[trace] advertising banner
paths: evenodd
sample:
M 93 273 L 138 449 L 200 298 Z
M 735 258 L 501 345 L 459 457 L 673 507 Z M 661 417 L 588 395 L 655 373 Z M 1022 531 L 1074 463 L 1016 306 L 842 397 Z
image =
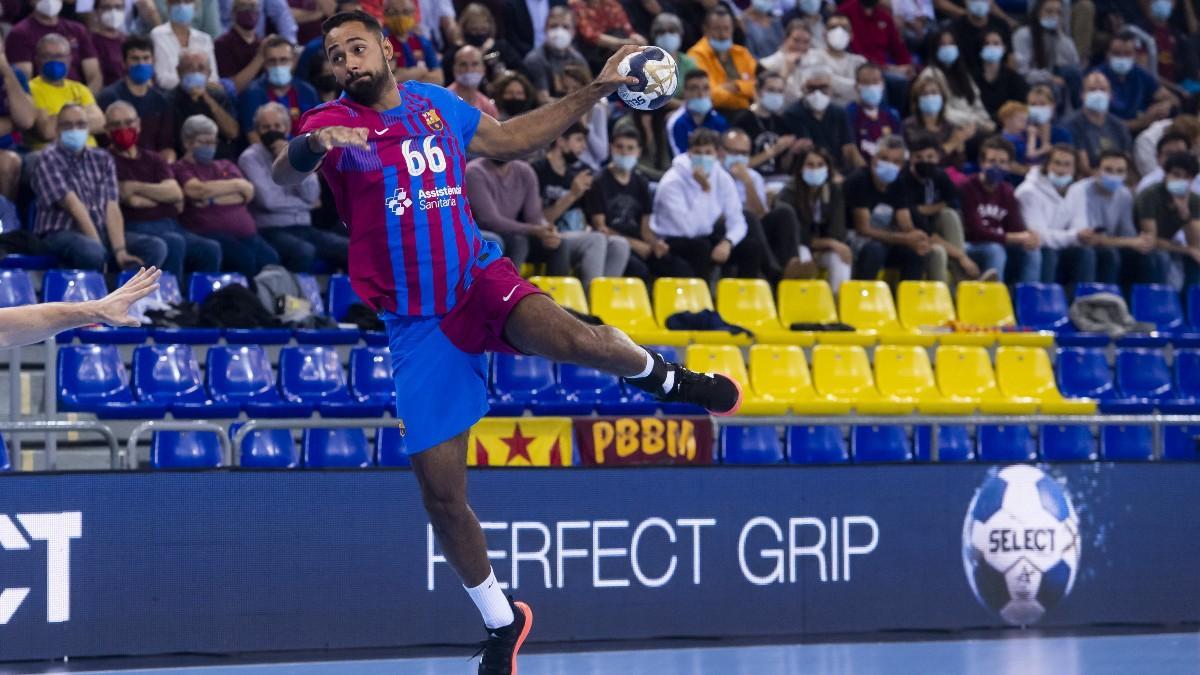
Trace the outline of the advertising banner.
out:
M 574 423 L 581 465 L 589 466 L 683 464 L 712 464 L 713 426 L 710 416 L 695 416 L 691 417 L 591 417 L 575 418 Z
M 572 427 L 570 418 L 553 417 L 521 418 L 484 417 L 471 428 L 468 441 L 468 466 L 531 466 L 554 467 L 570 466 L 572 462 Z

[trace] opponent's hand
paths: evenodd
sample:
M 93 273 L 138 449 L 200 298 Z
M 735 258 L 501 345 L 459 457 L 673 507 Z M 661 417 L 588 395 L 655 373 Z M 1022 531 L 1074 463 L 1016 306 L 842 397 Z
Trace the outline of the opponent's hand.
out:
M 96 321 L 113 326 L 124 326 L 135 327 L 140 325 L 137 319 L 129 316 L 129 308 L 139 300 L 156 291 L 159 287 L 158 282 L 161 272 L 154 267 L 140 269 L 136 275 L 120 288 L 99 300 L 92 301 L 92 308 Z
M 635 45 L 624 45 L 609 58 L 602 70 L 594 80 L 593 85 L 598 88 L 597 94 L 601 97 L 607 97 L 616 91 L 621 84 L 636 85 L 639 80 L 630 76 L 621 76 L 618 72 L 618 66 L 626 56 L 642 51 L 647 47 Z
M 322 128 L 312 134 L 316 144 L 320 146 L 316 151 L 326 152 L 336 147 L 353 147 L 365 150 L 369 148 L 368 138 L 369 130 L 365 127 L 356 127 L 333 126 Z

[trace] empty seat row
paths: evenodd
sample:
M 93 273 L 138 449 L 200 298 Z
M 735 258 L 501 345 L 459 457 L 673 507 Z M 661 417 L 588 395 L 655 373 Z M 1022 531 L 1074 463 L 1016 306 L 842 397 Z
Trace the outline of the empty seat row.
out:
M 374 443 L 370 443 L 364 429 L 305 429 L 298 448 L 291 430 L 252 430 L 244 438 L 240 447 L 234 449 L 239 455 L 239 465 L 248 468 L 265 468 L 284 469 L 301 467 L 316 468 L 363 468 L 371 466 L 410 466 L 404 450 L 404 440 L 397 427 L 385 427 L 374 429 Z M 217 433 L 205 431 L 161 431 L 155 433 L 151 442 L 150 459 L 153 468 L 215 468 L 223 465 Z M 234 437 L 241 425 L 235 422 L 230 429 L 230 438 Z
M 1101 412 L 1121 414 L 1149 414 L 1157 410 L 1164 414 L 1200 414 L 1200 350 L 1187 348 L 1174 350 L 1174 367 L 1168 365 L 1164 350 L 1137 347 L 1117 349 L 1115 368 L 1109 368 L 1106 349 L 1087 347 L 1062 347 L 1057 352 L 1058 379 L 1064 394 L 1098 400 Z

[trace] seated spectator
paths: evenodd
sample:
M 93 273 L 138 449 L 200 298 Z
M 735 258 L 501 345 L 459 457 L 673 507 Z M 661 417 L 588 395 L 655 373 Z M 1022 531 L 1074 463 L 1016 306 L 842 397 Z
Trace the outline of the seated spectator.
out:
M 1025 139 L 1025 156 L 1028 157 L 1029 147 L 1033 146 L 1042 151 L 1042 159 L 1047 149 L 1058 144 L 1072 145 L 1072 136 L 1067 130 L 1057 124 L 1055 118 L 1055 100 L 1053 90 L 1049 85 L 1033 85 L 1025 98 L 1028 117 L 1028 127 Z M 1082 150 L 1077 150 L 1076 175 L 1085 175 L 1090 171 L 1086 153 Z M 1029 140 L 1036 137 L 1036 141 Z
M 538 92 L 539 102 L 546 103 L 552 99 L 561 98 L 565 93 L 563 81 L 565 66 L 576 65 L 587 69 L 587 62 L 581 53 L 572 46 L 575 35 L 574 30 L 574 20 L 570 10 L 563 6 L 551 7 L 546 21 L 545 40 L 540 46 L 534 48 L 525 55 L 523 69 Z
M 98 64 L 100 67 L 103 86 L 111 85 L 121 79 L 125 74 L 122 44 L 129 37 L 125 32 L 125 0 L 97 0 L 94 11 L 96 21 L 90 36 L 96 51 Z
M 795 236 L 796 244 L 791 255 L 779 235 L 767 234 L 776 257 L 784 264 L 784 278 L 815 278 L 818 271 L 824 271 L 835 296 L 842 283 L 851 278 L 853 256 L 851 248 L 847 245 L 846 210 L 843 184 L 832 180 L 834 174 L 833 161 L 823 149 L 811 149 L 800 156 L 794 164 L 793 174 L 777 197 L 774 209 L 791 209 L 798 225 Z
M 1194 115 L 1185 115 L 1181 114 L 1152 124 L 1145 130 L 1138 134 L 1134 140 L 1133 165 L 1137 172 L 1143 175 L 1149 174 L 1161 166 L 1162 158 L 1158 157 L 1157 146 L 1158 142 L 1168 130 L 1174 130 L 1183 133 L 1189 140 L 1191 147 L 1200 147 L 1200 118 Z
M 309 174 L 300 184 L 284 186 L 277 184 L 271 176 L 273 161 L 286 150 L 291 121 L 288 111 L 278 102 L 269 102 L 259 108 L 253 121 L 258 141 L 250 145 L 239 157 L 238 166 L 243 176 L 253 185 L 254 195 L 249 207 L 261 236 L 276 251 L 284 266 L 293 272 L 313 273 L 316 260 L 323 260 L 332 269 L 347 270 L 348 237 L 312 227 L 311 213 L 319 201 L 321 193 L 320 180 L 316 174 Z
M 1168 130 L 1160 139 L 1157 145 L 1157 152 L 1159 163 L 1153 170 L 1143 176 L 1136 187 L 1135 194 L 1139 194 L 1153 186 L 1164 181 L 1165 173 L 1162 167 L 1168 157 L 1177 153 L 1189 153 L 1192 149 L 1191 139 L 1184 133 L 1178 130 Z M 1191 191 L 1200 193 L 1200 181 L 1191 186 Z
M 1110 82 L 1102 73 L 1093 71 L 1086 76 L 1083 83 L 1083 107 L 1063 120 L 1063 128 L 1070 134 L 1073 144 L 1087 155 L 1088 167 L 1095 167 L 1101 154 L 1110 150 L 1127 153 L 1132 149 L 1132 139 L 1128 127 L 1109 111 L 1112 98 Z
M 215 40 L 214 45 L 217 73 L 220 77 L 232 81 L 237 92 L 241 94 L 263 71 L 263 62 L 262 41 L 257 34 L 256 29 L 261 12 L 258 0 L 233 0 L 233 22 L 227 31 Z
M 1151 277 L 1153 283 L 1166 284 L 1171 264 L 1182 264 L 1184 287 L 1200 284 L 1200 196 L 1191 192 L 1190 187 L 1200 172 L 1200 166 L 1195 156 L 1189 153 L 1177 153 L 1167 158 L 1163 166 L 1165 180 L 1137 195 L 1135 205 L 1135 217 L 1142 232 L 1156 237 L 1156 249 L 1151 255 Z
M 218 71 L 215 55 L 213 37 L 207 33 L 192 27 L 195 7 L 193 0 L 170 0 L 168 11 L 169 21 L 152 29 L 149 34 L 154 46 L 155 75 L 158 85 L 168 90 L 176 87 L 180 81 L 178 71 L 184 50 L 202 54 L 207 58 L 207 78 L 216 84 Z
M 681 47 L 682 43 L 683 25 L 679 17 L 671 13 L 663 13 L 656 16 L 651 27 L 651 38 L 653 43 L 672 55 L 678 67 L 677 74 L 680 83 L 684 82 L 689 73 L 699 67 L 696 63 Z M 677 87 L 674 95 L 674 99 L 681 99 L 683 95 L 683 87 Z M 668 106 L 674 105 L 673 101 Z
M 1010 175 L 1024 176 L 1031 165 L 1035 166 L 1049 154 L 1050 146 L 1043 146 L 1029 123 L 1028 106 L 1017 101 L 1009 101 L 1001 107 L 998 116 L 1001 126 L 1000 135 L 1014 145 L 1015 153 L 1014 161 L 1010 167 Z
M 1078 100 L 1081 62 L 1074 42 L 1065 32 L 1062 19 L 1064 6 L 1061 0 L 1036 0 L 1026 23 L 1016 30 L 1012 37 L 1012 55 L 1017 71 L 1030 85 L 1045 84 L 1053 86 L 1059 98 L 1074 102 Z
M 213 39 L 219 36 L 232 22 L 232 17 L 228 16 L 231 5 L 223 0 L 188 0 L 187 4 L 191 7 L 187 9 L 172 9 L 172 0 L 153 0 L 158 15 L 165 21 L 171 21 L 190 26 Z M 178 20 L 186 16 L 189 20 L 185 21 Z M 225 20 L 221 17 L 226 14 Z
M 138 147 L 160 153 L 168 164 L 175 160 L 174 139 L 174 127 L 171 117 L 171 106 L 167 93 L 153 83 L 153 58 L 152 45 L 146 37 L 130 36 L 122 46 L 125 73 L 122 78 L 102 90 L 99 97 L 99 106 L 106 111 L 114 101 L 123 101 L 133 106 L 139 119 Z
M 452 0 L 418 0 L 418 13 L 421 26 L 419 32 L 430 39 L 437 49 L 443 50 L 449 45 L 462 43 L 462 37 L 457 24 L 456 8 Z
M 412 80 L 440 85 L 444 82 L 440 59 L 431 42 L 416 32 L 417 22 L 415 11 L 414 0 L 386 0 L 384 10 L 384 25 L 387 35 L 387 39 L 393 50 L 393 71 L 398 83 Z
M 794 19 L 788 25 L 787 34 L 777 50 L 773 53 L 759 59 L 759 78 L 763 75 L 764 71 L 773 73 L 783 78 L 785 82 L 785 99 L 790 103 L 800 98 L 803 85 L 802 67 L 806 58 L 814 49 L 811 45 L 811 34 L 805 24 L 800 19 Z
M 16 145 L 12 134 L 31 130 L 38 120 L 39 112 L 26 88 L 23 73 L 12 68 L 5 58 L 2 39 L 0 39 L 0 149 Z M 21 157 L 11 150 L 3 149 L 0 153 L 0 195 L 11 201 L 16 201 L 18 182 L 21 175 Z
M 565 0 L 557 0 L 553 2 L 538 0 L 515 0 L 504 4 L 503 10 L 497 14 L 500 25 L 500 32 L 505 35 L 516 51 L 527 55 L 544 44 L 546 39 L 546 24 L 548 17 L 548 12 L 557 7 L 565 7 Z M 425 15 L 422 8 L 421 14 Z
M 760 73 L 756 91 L 756 99 L 749 109 L 737 112 L 731 120 L 732 127 L 743 130 L 751 139 L 753 150 L 749 166 L 768 176 L 789 172 L 794 157 L 792 149 L 798 137 L 785 131 L 782 113 L 785 107 L 784 78 L 768 69 Z
M 171 116 L 175 128 L 174 132 L 176 155 L 181 155 L 183 151 L 181 133 L 184 121 L 195 115 L 202 115 L 216 122 L 219 130 L 217 156 L 222 159 L 236 158 L 236 145 L 240 131 L 233 103 L 222 86 L 211 81 L 209 60 L 203 52 L 185 50 L 180 56 L 176 80 L 180 83 L 169 92 L 172 111 Z
M 883 104 L 884 86 L 882 70 L 874 63 L 865 63 L 860 66 L 856 75 L 858 87 L 858 100 L 850 103 L 846 111 L 859 152 L 866 162 L 874 156 L 878 139 L 895 134 L 902 128 L 901 117 L 896 110 Z
M 705 128 L 721 133 L 728 129 L 728 124 L 725 118 L 713 108 L 709 78 L 705 70 L 697 69 L 688 74 L 683 83 L 685 105 L 666 118 L 666 130 L 672 155 L 675 156 L 688 151 L 688 140 L 696 129 Z
M 797 21 L 808 30 L 810 37 L 811 49 L 824 49 L 826 45 L 826 31 L 825 20 L 822 14 L 822 9 L 825 4 L 824 0 L 800 0 L 795 7 L 795 11 L 785 13 L 784 18 L 795 17 L 786 23 L 789 28 Z
M 1178 100 L 1166 88 L 1161 86 L 1153 75 L 1136 63 L 1135 37 L 1128 31 L 1117 35 L 1110 41 L 1106 62 L 1098 69 L 1109 81 L 1112 96 L 1109 112 L 1124 121 L 1132 133 L 1137 133 L 1156 121 L 1168 117 Z
M 687 152 L 676 157 L 660 182 L 654 196 L 651 227 L 655 234 L 665 239 L 669 249 L 668 255 L 680 258 L 690 271 L 688 275 L 711 281 L 714 271 L 721 270 L 723 276 L 754 278 L 760 276 L 764 253 L 759 240 L 748 236 L 748 228 L 733 178 L 717 164 L 718 133 L 704 128 L 694 130 L 689 139 Z
M 837 12 L 846 16 L 849 21 L 851 37 L 850 51 L 863 56 L 869 61 L 883 68 L 890 85 L 894 83 L 889 98 L 893 100 L 904 100 L 900 95 L 906 88 L 906 84 L 915 74 L 911 56 L 899 33 L 889 8 L 876 0 L 847 0 L 837 7 Z
M 634 30 L 622 5 L 616 0 L 569 0 L 567 4 L 575 16 L 578 39 L 577 43 L 593 71 L 599 72 L 607 58 L 622 46 L 627 44 L 636 45 L 646 44 L 646 40 Z
M 983 104 L 981 95 L 960 55 L 958 46 L 953 42 L 955 35 L 948 29 L 941 29 L 931 38 L 928 56 L 928 65 L 919 75 L 917 82 L 930 78 L 938 80 L 943 86 L 946 94 L 943 104 L 946 118 L 950 123 L 959 126 L 973 126 L 982 133 L 990 133 L 995 130 L 995 125 Z
M 486 236 L 493 233 L 502 236 L 505 254 L 519 269 L 529 257 L 532 239 L 545 250 L 552 251 L 562 245 L 562 241 L 557 228 L 547 222 L 543 215 L 536 174 L 529 164 L 521 160 L 504 161 L 487 158 L 475 158 L 468 163 L 466 173 L 466 191 L 473 215 Z
M 774 53 L 780 46 L 784 39 L 785 33 L 783 22 L 775 13 L 776 4 L 775 0 L 754 0 L 741 16 L 741 24 L 745 33 L 746 48 L 754 59 L 762 59 Z
M 909 144 L 909 160 L 897 181 L 898 186 L 914 227 L 929 237 L 930 251 L 927 261 L 929 279 L 952 284 L 959 280 L 980 278 L 981 272 L 965 251 L 964 228 L 959 213 L 961 207 L 958 190 L 945 171 L 940 168 L 940 146 L 936 138 L 928 132 L 916 132 Z
M 322 36 L 321 26 L 322 22 L 337 12 L 334 0 L 288 0 L 291 16 L 296 26 L 296 33 L 295 40 L 297 45 L 304 45 L 314 39 Z M 233 16 L 236 23 L 236 9 Z
M 291 118 L 290 134 L 298 134 L 300 129 L 300 116 L 320 103 L 315 90 L 308 83 L 294 78 L 293 47 L 280 36 L 272 35 L 264 40 L 262 47 L 265 74 L 249 86 L 239 97 L 239 125 L 246 133 L 248 141 L 253 144 L 258 142 L 255 127 L 254 116 L 260 107 L 269 102 L 277 102 L 284 106 Z
M 516 70 L 521 67 L 524 55 L 516 50 L 508 41 L 498 34 L 494 16 L 487 6 L 478 2 L 470 2 L 459 14 L 458 23 L 462 36 L 462 43 L 449 47 L 443 62 L 453 62 L 453 52 L 462 44 L 473 46 L 479 49 L 483 57 L 488 81 L 496 81 L 508 70 Z
M 925 276 L 932 244 L 928 235 L 914 227 L 909 207 L 897 181 L 905 162 L 905 144 L 899 136 L 886 136 L 879 141 L 876 153 L 870 164 L 851 173 L 842 185 L 848 216 L 853 230 L 848 237 L 851 248 L 855 252 L 853 278 L 874 281 L 885 266 L 898 268 L 902 280 L 921 280 Z
M 1066 194 L 1066 210 L 1077 220 L 1070 228 L 1077 232 L 1080 243 L 1094 248 L 1096 257 L 1096 280 L 1103 283 L 1123 284 L 1152 282 L 1153 274 L 1150 255 L 1156 249 L 1156 237 L 1152 229 L 1139 233 L 1134 222 L 1134 202 L 1132 194 L 1126 185 L 1129 162 L 1125 155 L 1116 151 L 1107 151 L 1101 155 L 1095 175 L 1078 181 L 1071 185 Z
M 341 89 L 337 84 L 327 57 L 322 53 L 318 53 L 306 63 L 307 69 L 304 73 L 304 79 L 312 85 L 317 92 L 319 100 L 323 103 L 333 100 L 340 95 Z
M 578 120 L 586 132 L 586 149 L 580 156 L 580 160 L 597 172 L 608 158 L 609 147 L 609 100 L 601 98 Z M 562 80 L 565 92 L 568 95 L 589 85 L 593 79 L 591 73 L 582 64 L 572 64 L 565 67 Z
M 115 166 L 121 210 L 127 231 L 163 241 L 167 253 L 160 267 L 182 281 L 185 273 L 197 272 L 214 273 L 220 271 L 221 249 L 217 242 L 189 232 L 180 225 L 177 218 L 183 207 L 183 193 L 165 158 L 152 150 L 139 147 L 139 140 L 142 121 L 134 107 L 125 101 L 116 101 L 106 108 L 107 132 L 111 142 L 109 149 Z
M 1000 17 L 992 13 L 992 3 L 988 0 L 966 0 L 964 12 L 948 23 L 955 36 L 955 41 L 972 71 L 977 73 L 982 63 L 986 62 L 983 58 L 983 48 L 991 42 L 988 38 L 988 33 L 995 33 L 998 37 L 1000 46 L 1008 45 L 1011 29 Z M 977 75 L 977 80 L 982 90 L 984 86 Z
M 829 17 L 827 24 L 827 43 L 825 49 L 809 49 L 805 55 L 799 71 L 794 71 L 788 83 L 787 92 L 795 97 L 788 102 L 793 102 L 803 96 L 804 82 L 811 71 L 825 69 L 830 73 L 831 83 L 831 95 L 833 102 L 845 106 L 857 99 L 856 81 L 858 68 L 867 61 L 863 56 L 846 50 L 851 41 L 851 31 L 849 19 L 843 15 L 835 14 Z
M 489 89 L 495 99 L 495 104 L 500 114 L 497 119 L 502 121 L 530 111 L 537 107 L 537 94 L 527 77 L 517 72 L 509 72 L 503 76 L 493 81 Z
M 910 52 L 920 52 L 937 25 L 933 0 L 892 0 L 890 7 L 903 41 Z
M 98 93 L 103 85 L 103 78 L 96 51 L 89 32 L 82 24 L 59 16 L 63 3 L 47 0 L 35 3 L 29 3 L 33 11 L 15 24 L 5 39 L 5 48 L 7 60 L 13 67 L 23 72 L 27 79 L 31 79 L 40 72 L 34 62 L 40 51 L 39 44 L 47 35 L 54 34 L 64 39 L 67 45 L 62 63 L 66 66 L 65 72 L 50 79 L 60 80 L 65 79 L 84 83 L 93 94 Z
M 1090 236 L 1085 219 L 1070 211 L 1070 207 L 1083 208 L 1082 202 L 1068 203 L 1065 195 L 1075 179 L 1076 152 L 1069 146 L 1056 144 L 1047 154 L 1041 165 L 1033 167 L 1015 192 L 1021 208 L 1022 219 L 1042 243 L 1042 265 L 1040 282 L 1070 284 L 1096 281 L 1096 250 L 1085 242 Z
M 1186 17 L 1187 12 L 1182 3 L 1177 3 L 1172 0 L 1156 0 L 1142 6 L 1145 18 L 1141 25 L 1151 34 L 1155 44 L 1157 56 L 1156 62 L 1150 68 L 1155 76 L 1163 82 L 1178 83 L 1188 79 L 1194 79 L 1198 58 L 1196 50 L 1197 44 L 1188 33 Z
M 1006 179 L 1015 152 L 1009 142 L 1000 137 L 993 136 L 983 142 L 980 152 L 980 173 L 963 184 L 961 188 L 964 223 L 968 254 L 982 270 L 995 270 L 999 280 L 1014 283 L 1032 283 L 1040 281 L 1042 268 L 1041 240 L 1036 233 L 1027 229 L 1012 186 Z
M 235 164 L 229 160 L 215 159 L 218 139 L 218 125 L 204 115 L 195 115 L 184 120 L 181 132 L 184 153 L 171 168 L 184 193 L 185 206 L 180 219 L 183 225 L 193 233 L 215 241 L 221 246 L 223 270 L 240 273 L 251 279 L 266 265 L 281 263 L 278 254 L 257 232 L 254 219 L 247 207 L 254 197 L 254 186 L 243 177 Z
M 60 136 L 55 120 L 60 110 L 67 104 L 75 104 L 81 107 L 91 134 L 99 133 L 103 129 L 104 117 L 96 103 L 91 90 L 83 84 L 65 77 L 68 71 L 66 64 L 70 61 L 71 49 L 65 37 L 54 33 L 48 33 L 38 41 L 36 62 L 40 74 L 29 82 L 30 95 L 38 114 L 34 137 L 29 144 L 33 149 L 40 149 Z M 89 147 L 96 146 L 95 140 L 90 134 L 86 140 Z
M 865 162 L 859 151 L 845 109 L 831 102 L 831 77 L 828 70 L 816 69 L 807 73 L 804 98 L 788 107 L 783 114 L 785 128 L 794 135 L 811 137 L 813 146 L 824 149 L 832 156 L 840 160 L 838 171 L 847 172 L 863 166 Z
M 733 179 L 744 212 L 758 219 L 762 219 L 768 211 L 768 204 L 765 180 L 761 174 L 749 166 L 752 147 L 750 137 L 742 130 L 734 128 L 722 134 L 718 151 L 718 155 L 722 166 Z
M 757 63 L 747 48 L 733 43 L 734 19 L 724 5 L 719 4 L 705 16 L 705 36 L 688 50 L 688 54 L 708 76 L 712 91 L 712 101 L 715 108 L 724 113 L 748 108 L 754 97 L 755 77 Z
M 166 245 L 159 239 L 126 232 L 118 200 L 117 176 L 113 159 L 107 151 L 86 147 L 90 136 L 87 115 L 81 106 L 68 102 L 57 114 L 58 140 L 42 151 L 33 170 L 32 187 L 37 199 L 35 232 L 67 268 L 103 271 L 109 262 L 119 269 L 143 266 L 161 266 L 167 254 Z
M 971 72 L 974 82 L 978 88 L 983 107 L 992 117 L 993 121 L 999 122 L 998 111 L 1003 104 L 1009 101 L 1022 101 L 1026 99 L 1030 87 L 1023 78 L 1009 66 L 1005 58 L 1006 49 L 1002 33 L 989 30 L 983 39 L 984 45 L 975 59 Z M 970 2 L 986 2 L 986 0 L 970 0 Z M 960 39 L 960 48 L 965 49 L 962 44 Z
M 468 45 L 464 45 L 455 52 L 452 62 L 452 69 L 453 81 L 447 88 L 459 96 L 466 102 L 486 114 L 500 120 L 501 116 L 494 102 L 480 90 L 485 74 L 482 54 L 478 48 Z

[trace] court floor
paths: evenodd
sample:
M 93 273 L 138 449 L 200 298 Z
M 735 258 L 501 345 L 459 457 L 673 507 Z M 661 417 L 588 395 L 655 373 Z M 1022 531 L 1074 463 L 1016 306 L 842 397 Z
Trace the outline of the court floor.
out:
M 802 673 L 818 673 L 822 675 L 943 675 L 1091 675 L 1142 674 L 1165 675 L 1200 674 L 1200 632 L 1076 637 L 1020 637 L 1000 639 L 752 646 L 531 654 L 521 659 L 519 675 L 764 675 Z M 148 674 L 161 675 L 378 675 L 411 674 L 415 675 L 472 674 L 477 666 L 463 657 L 307 662 L 119 670 L 80 670 L 77 662 L 68 671 L 110 675 Z

